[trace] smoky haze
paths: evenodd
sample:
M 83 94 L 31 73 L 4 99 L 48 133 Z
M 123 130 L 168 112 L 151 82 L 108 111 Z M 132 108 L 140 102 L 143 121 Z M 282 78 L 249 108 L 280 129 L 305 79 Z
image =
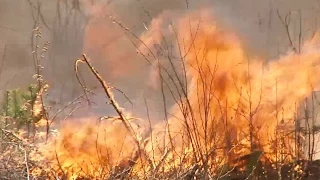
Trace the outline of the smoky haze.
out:
M 318 28 L 320 8 L 318 1 L 284 0 L 205 0 L 113 0 L 66 0 L 62 1 L 54 0 L 15 0 L 0 0 L 0 35 L 1 84 L 2 94 L 7 90 L 15 88 L 24 88 L 35 81 L 32 77 L 35 72 L 32 53 L 32 45 L 38 44 L 42 48 L 46 41 L 50 42 L 49 50 L 42 61 L 44 68 L 44 76 L 50 86 L 50 102 L 62 107 L 83 92 L 75 76 L 74 67 L 74 61 L 81 56 L 81 53 L 86 53 L 105 79 L 124 92 L 132 100 L 133 106 L 118 93 L 120 104 L 139 116 L 145 117 L 146 110 L 143 98 L 146 98 L 153 118 L 161 120 L 163 109 L 161 94 L 158 90 L 152 88 L 151 77 L 150 73 L 152 66 L 138 54 L 132 42 L 134 38 L 127 34 L 125 30 L 110 20 L 110 15 L 138 36 L 145 31 L 152 20 L 168 10 L 183 13 L 188 10 L 206 7 L 211 9 L 217 21 L 237 33 L 244 42 L 247 49 L 257 55 L 271 60 L 286 52 L 290 47 L 286 30 L 279 18 L 278 13 L 284 18 L 287 13 L 292 12 L 289 29 L 294 45 L 298 45 L 299 40 L 300 26 L 302 38 L 309 38 Z M 91 113 L 105 115 L 109 112 L 106 107 L 101 91 L 95 79 L 82 65 L 80 71 L 85 84 L 97 94 L 93 99 L 96 103 Z M 35 42 L 32 32 L 37 25 L 41 26 L 42 35 L 39 42 Z M 84 111 L 76 111 L 80 114 L 85 115 Z

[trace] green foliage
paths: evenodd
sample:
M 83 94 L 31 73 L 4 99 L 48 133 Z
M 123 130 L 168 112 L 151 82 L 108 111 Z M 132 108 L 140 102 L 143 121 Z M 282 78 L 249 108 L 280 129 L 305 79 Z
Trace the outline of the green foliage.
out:
M 37 98 L 37 93 L 39 92 L 39 88 L 36 86 L 38 85 L 30 84 L 26 91 L 23 91 L 19 89 L 10 90 L 6 92 L 5 99 L 2 105 L 1 118 L 3 121 L 4 119 L 4 124 L 5 128 L 8 126 L 14 126 L 18 129 L 25 125 L 28 125 L 34 121 L 33 114 L 33 107 L 35 102 Z M 7 119 L 11 119 L 10 123 Z

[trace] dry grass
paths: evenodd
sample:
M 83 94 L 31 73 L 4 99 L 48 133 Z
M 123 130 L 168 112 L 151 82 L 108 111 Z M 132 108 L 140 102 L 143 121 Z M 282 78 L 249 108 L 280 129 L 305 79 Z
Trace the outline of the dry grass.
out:
M 105 92 L 108 101 L 118 116 L 101 119 L 94 119 L 88 123 L 66 124 L 59 129 L 59 135 L 55 136 L 51 128 L 52 123 L 44 101 L 46 83 L 43 78 L 42 58 L 47 50 L 48 42 L 41 51 L 37 43 L 41 35 L 40 28 L 36 27 L 34 31 L 35 38 L 33 47 L 37 86 L 39 90 L 36 97 L 37 101 L 31 101 L 27 126 L 23 126 L 18 130 L 13 126 L 8 129 L 7 116 L 2 117 L 6 125 L 1 127 L 0 136 L 0 175 L 2 179 L 155 179 L 298 179 L 317 177 L 317 161 L 311 162 L 315 151 L 311 138 L 314 142 L 315 127 L 309 124 L 303 130 L 297 122 L 299 118 L 296 111 L 288 113 L 286 106 L 297 108 L 294 101 L 314 90 L 303 79 L 291 84 L 295 87 L 303 86 L 301 92 L 296 92 L 277 84 L 275 89 L 283 90 L 275 93 L 262 83 L 271 80 L 275 77 L 260 78 L 260 62 L 252 62 L 245 58 L 237 38 L 225 31 L 216 30 L 214 25 L 201 26 L 202 21 L 192 15 L 173 20 L 179 22 L 176 28 L 172 23 L 167 35 L 175 40 L 178 57 L 174 56 L 160 29 L 154 28 L 155 32 L 149 31 L 139 37 L 111 16 L 107 16 L 131 38 L 139 53 L 143 57 L 155 67 L 160 80 L 160 89 L 164 106 L 165 120 L 158 127 L 151 126 L 151 122 L 144 121 L 145 127 L 141 128 L 135 123 L 138 119 L 128 115 L 117 102 L 113 91 L 119 92 L 127 98 L 123 92 L 105 82 L 85 54 L 75 62 L 75 72 L 84 93 L 83 97 L 88 102 L 90 92 L 78 76 L 79 71 L 78 67 L 79 63 L 85 63 Z M 310 72 L 319 69 L 307 65 L 317 62 L 318 53 L 302 55 L 296 54 L 302 50 L 298 48 L 292 47 L 295 54 L 282 59 L 279 78 L 289 79 L 294 75 L 293 70 L 298 67 L 305 68 L 301 73 L 306 78 Z M 174 112 L 167 110 L 167 102 L 170 97 L 176 104 Z M 307 138 L 309 142 L 308 156 L 304 156 L 303 138 Z M 310 60 L 305 64 L 291 65 L 300 57 Z M 306 123 L 314 121 L 308 114 L 308 108 L 304 108 Z M 276 103 L 269 103 L 271 94 L 276 94 Z M 265 121 L 269 121 L 272 127 L 263 129 Z M 222 55 L 225 63 L 219 63 L 217 54 Z M 161 49 L 152 49 L 156 40 Z M 22 119 L 10 117 L 14 123 Z M 313 77 L 309 81 L 317 83 L 317 78 Z M 287 31 L 289 25 L 282 19 Z M 199 45 L 206 45 L 198 52 Z M 151 25 L 158 25 L 156 19 Z M 157 139 L 158 133 L 164 136 Z M 24 130 L 28 132 L 27 136 L 23 134 Z M 30 132 L 29 125 L 34 128 Z M 291 45 L 294 45 L 289 35 Z M 196 78 L 190 80 L 190 75 Z M 36 125 L 41 120 L 42 125 Z M 207 17 L 203 21 L 212 19 Z M 237 59 L 239 64 L 235 67 Z M 271 64 L 271 68 L 277 65 Z M 289 118 L 288 122 L 284 117 Z

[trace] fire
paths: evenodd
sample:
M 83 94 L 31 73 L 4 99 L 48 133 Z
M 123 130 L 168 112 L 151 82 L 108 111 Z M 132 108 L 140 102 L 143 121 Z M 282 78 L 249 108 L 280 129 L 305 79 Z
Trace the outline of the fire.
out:
M 249 57 L 246 53 L 242 44 L 236 35 L 228 30 L 220 28 L 205 10 L 200 13 L 187 16 L 178 20 L 176 30 L 153 28 L 148 28 L 156 30 L 147 32 L 144 36 L 146 42 L 161 43 L 160 33 L 165 32 L 174 37 L 175 30 L 178 41 L 176 47 L 181 56 L 181 60 L 187 67 L 190 79 L 189 92 L 185 100 L 173 107 L 174 116 L 169 121 L 169 127 L 160 126 L 159 131 L 167 130 L 164 140 L 168 148 L 172 142 L 176 152 L 191 146 L 199 160 L 203 154 L 214 154 L 213 158 L 229 156 L 237 156 L 249 153 L 255 150 L 263 150 L 268 158 L 274 161 L 277 157 L 275 151 L 276 129 L 280 126 L 293 127 L 297 110 L 297 104 L 320 85 L 318 79 L 319 73 L 319 58 L 320 54 L 315 39 L 304 46 L 301 54 L 290 52 L 286 55 L 268 63 L 261 59 Z M 293 139 L 284 145 L 287 153 L 294 150 Z M 171 140 L 170 131 L 185 135 L 177 135 Z M 159 27 L 159 20 L 155 20 L 152 25 Z M 196 27 L 193 31 L 185 27 Z M 293 157 L 288 154 L 287 160 Z M 285 132 L 294 131 L 289 129 Z
M 130 158 L 135 160 L 134 170 L 137 174 L 156 169 L 161 166 L 167 171 L 178 167 L 189 166 L 194 163 L 207 164 L 213 169 L 229 160 L 256 150 L 262 150 L 265 154 L 266 159 L 273 160 L 279 158 L 276 150 L 279 126 L 289 127 L 293 125 L 296 117 L 297 104 L 314 90 L 320 86 L 318 78 L 320 74 L 320 53 L 316 39 L 305 44 L 300 54 L 290 52 L 276 60 L 267 62 L 259 58 L 248 56 L 241 41 L 231 30 L 220 27 L 208 11 L 203 10 L 183 15 L 178 15 L 168 12 L 153 20 L 147 30 L 139 38 L 144 42 L 138 49 L 140 53 L 150 58 L 154 68 L 151 75 L 165 73 L 163 70 L 167 65 L 177 68 L 176 73 L 170 71 L 176 84 L 175 95 L 177 99 L 177 103 L 171 110 L 168 120 L 154 125 L 152 132 L 139 139 L 140 148 L 134 142 L 134 137 L 128 135 L 128 130 L 119 122 L 104 121 L 94 125 L 91 119 L 87 119 L 85 124 L 73 122 L 68 123 L 60 128 L 60 133 L 50 144 L 45 146 L 41 152 L 44 161 L 48 162 L 49 166 L 71 178 L 86 176 L 91 178 L 102 179 L 106 174 L 110 175 L 115 171 L 114 166 L 130 167 L 130 161 L 122 161 Z M 157 47 L 166 43 L 165 37 L 174 42 L 172 50 L 164 49 L 162 55 L 151 57 L 151 53 L 156 54 Z M 288 161 L 295 155 L 290 153 L 294 147 L 290 134 L 283 145 Z M 139 128 L 135 127 L 136 133 L 141 134 Z M 171 65 L 170 60 L 175 61 Z M 158 80 L 162 78 L 152 78 Z
M 134 142 L 125 128 L 118 120 L 104 120 L 95 125 L 92 124 L 93 119 L 86 119 L 86 121 L 90 120 L 90 122 L 81 123 L 81 120 L 76 122 L 69 122 L 63 125 L 63 129 L 59 133 L 50 143 L 44 144 L 40 154 L 35 154 L 32 159 L 41 160 L 49 163 L 50 167 L 61 173 L 60 175 L 67 177 L 70 179 L 75 179 L 81 177 L 89 177 L 103 179 L 106 174 L 110 174 L 112 172 L 115 165 L 120 165 L 127 162 L 122 161 L 133 157 L 136 148 Z

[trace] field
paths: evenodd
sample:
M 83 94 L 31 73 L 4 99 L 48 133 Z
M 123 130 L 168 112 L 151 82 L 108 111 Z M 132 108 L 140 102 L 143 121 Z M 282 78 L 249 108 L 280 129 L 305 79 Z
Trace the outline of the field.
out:
M 0 58 L 1 111 L 0 122 L 0 179 L 74 179 L 78 180 L 97 179 L 215 179 L 220 180 L 318 179 L 320 175 L 319 133 L 320 127 L 318 115 L 320 107 L 318 92 L 320 85 L 320 36 L 317 25 L 320 6 L 318 1 L 301 4 L 299 0 L 278 2 L 273 1 L 259 2 L 248 0 L 234 2 L 169 0 L 152 2 L 144 0 L 133 1 L 71 0 L 27 0 L 19 5 L 15 1 L 4 0 L 0 5 L 0 35 L 0 45 L 3 45 Z M 14 13 L 24 19 L 24 23 L 15 21 Z M 22 13 L 30 13 L 28 17 Z

